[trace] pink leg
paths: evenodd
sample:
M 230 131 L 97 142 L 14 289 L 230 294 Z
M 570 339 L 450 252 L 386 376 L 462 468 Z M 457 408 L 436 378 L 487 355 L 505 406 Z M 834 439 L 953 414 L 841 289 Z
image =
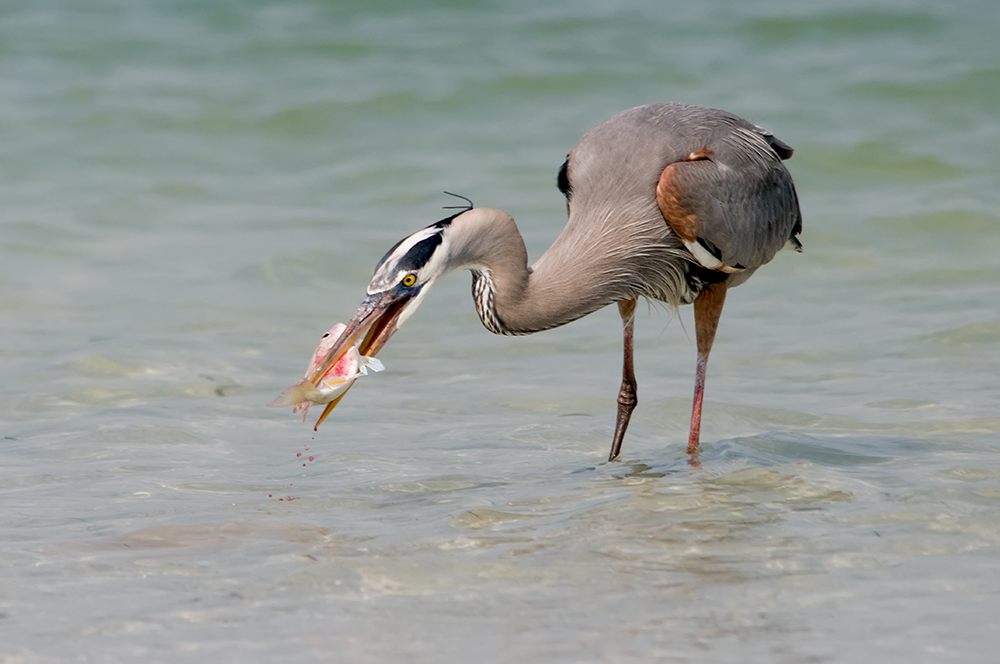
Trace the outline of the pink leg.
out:
M 693 454 L 699 448 L 700 429 L 707 363 L 714 340 L 725 299 L 727 287 L 725 281 L 707 287 L 699 294 L 694 303 L 696 335 L 698 352 L 693 406 L 687 451 Z
M 615 433 L 608 461 L 613 461 L 619 454 L 631 414 L 637 404 L 637 385 L 634 373 L 633 352 L 634 313 L 636 306 L 636 300 L 630 300 L 617 302 L 623 325 L 623 378 L 618 400 L 618 410 Z
M 705 379 L 708 356 L 699 352 L 697 358 L 696 376 L 694 394 L 694 398 L 687 450 L 690 454 L 696 452 L 699 446 L 700 434 L 700 428 Z

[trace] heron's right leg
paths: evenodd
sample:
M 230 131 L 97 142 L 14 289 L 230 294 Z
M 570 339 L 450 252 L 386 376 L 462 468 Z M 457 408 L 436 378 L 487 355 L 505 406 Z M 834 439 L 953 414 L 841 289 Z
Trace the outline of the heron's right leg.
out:
M 634 372 L 633 355 L 633 344 L 634 314 L 637 303 L 635 299 L 617 302 L 623 325 L 623 378 L 618 400 L 618 409 L 616 427 L 609 457 L 609 461 L 614 460 L 619 454 L 630 417 L 637 403 L 637 385 Z
M 705 287 L 694 302 L 695 322 L 698 352 L 697 357 L 696 376 L 692 414 L 687 451 L 692 454 L 696 452 L 699 446 L 700 429 L 707 363 L 713 343 L 727 292 L 727 285 L 725 281 Z

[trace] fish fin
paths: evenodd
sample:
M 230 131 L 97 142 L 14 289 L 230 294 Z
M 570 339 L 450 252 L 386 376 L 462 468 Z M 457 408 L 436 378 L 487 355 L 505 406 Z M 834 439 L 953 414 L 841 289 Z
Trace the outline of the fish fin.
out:
M 360 365 L 376 373 L 383 371 L 385 368 L 383 363 L 375 357 L 361 356 L 362 363 Z
M 296 406 L 305 402 L 316 402 L 316 398 L 322 398 L 322 394 L 308 381 L 304 379 L 284 390 L 277 398 L 266 404 L 267 407 L 277 407 Z

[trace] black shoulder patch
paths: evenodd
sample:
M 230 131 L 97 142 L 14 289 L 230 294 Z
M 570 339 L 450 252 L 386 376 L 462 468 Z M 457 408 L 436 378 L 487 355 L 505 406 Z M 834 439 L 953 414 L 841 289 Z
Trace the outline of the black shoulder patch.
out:
M 778 155 L 781 160 L 786 160 L 791 158 L 794 152 L 793 148 L 792 148 L 771 134 L 765 135 L 765 139 L 768 143 L 774 152 Z
M 567 158 L 559 169 L 557 176 L 557 186 L 560 192 L 566 197 L 567 201 L 571 199 L 572 188 L 569 181 L 568 174 L 568 156 Z

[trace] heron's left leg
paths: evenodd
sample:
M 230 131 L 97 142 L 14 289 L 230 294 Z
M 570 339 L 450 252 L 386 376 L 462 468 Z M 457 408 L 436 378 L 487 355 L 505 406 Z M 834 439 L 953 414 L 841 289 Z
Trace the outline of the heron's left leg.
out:
M 637 300 L 618 301 L 618 308 L 623 322 L 623 378 L 618 400 L 618 411 L 615 432 L 609 457 L 609 461 L 613 460 L 619 455 L 624 437 L 632 412 L 637 404 L 637 385 L 634 372 L 633 355 L 633 340 L 634 316 Z
M 695 323 L 698 350 L 694 399 L 687 451 L 693 454 L 699 446 L 700 428 L 707 362 L 713 344 L 727 289 L 726 281 L 704 287 L 694 303 Z

